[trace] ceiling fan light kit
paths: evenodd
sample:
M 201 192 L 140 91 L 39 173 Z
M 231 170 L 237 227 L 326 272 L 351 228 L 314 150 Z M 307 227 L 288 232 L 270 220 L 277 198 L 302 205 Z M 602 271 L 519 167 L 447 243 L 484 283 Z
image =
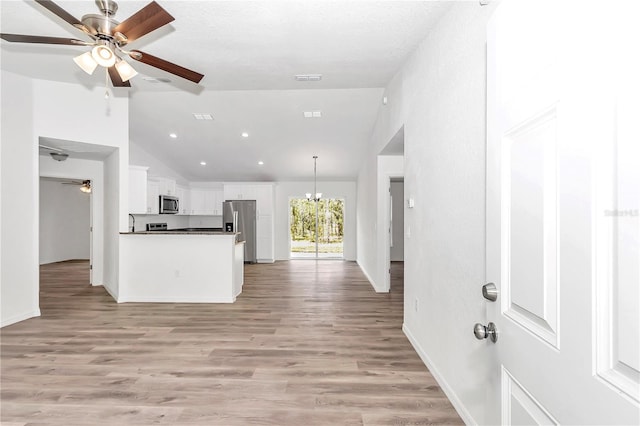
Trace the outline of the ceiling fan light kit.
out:
M 69 156 L 67 153 L 57 152 L 51 152 L 50 155 L 54 160 L 61 162 L 61 161 L 65 161 L 68 157 Z
M 80 188 L 81 191 L 85 193 L 91 193 L 92 191 L 91 185 L 91 181 L 89 180 L 84 180 Z
M 90 75 L 94 72 L 98 65 L 98 63 L 94 60 L 92 56 L 92 52 L 86 52 L 78 56 L 73 59 L 76 64 L 85 72 Z
M 140 51 L 127 51 L 123 49 L 125 45 L 173 21 L 174 17 L 154 1 L 149 4 L 121 23 L 112 18 L 118 10 L 118 4 L 112 0 L 95 0 L 96 4 L 101 11 L 103 15 L 93 14 L 83 15 L 81 22 L 51 0 L 34 0 L 57 16 L 81 31 L 93 41 L 87 42 L 81 40 L 51 37 L 0 33 L 0 38 L 10 42 L 87 46 L 92 47 L 91 51 L 73 58 L 74 62 L 90 76 L 99 65 L 107 69 L 109 76 L 114 87 L 131 87 L 129 80 L 138 74 L 130 64 L 123 60 L 121 56 L 127 55 L 132 59 L 186 79 L 199 84 L 204 75 Z
M 119 74 L 122 80 L 125 82 L 136 76 L 138 73 L 129 63 L 123 60 L 119 60 L 115 65 L 115 67 Z
M 114 65 L 116 60 L 115 54 L 112 51 L 107 45 L 99 45 L 94 47 L 91 51 L 91 55 L 97 64 L 106 68 L 108 68 Z

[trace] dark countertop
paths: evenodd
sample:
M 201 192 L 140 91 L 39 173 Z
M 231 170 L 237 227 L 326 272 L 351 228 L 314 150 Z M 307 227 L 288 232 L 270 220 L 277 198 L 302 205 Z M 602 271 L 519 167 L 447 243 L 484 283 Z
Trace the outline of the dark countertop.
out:
M 182 229 L 167 230 L 157 231 L 146 231 L 124 232 L 120 232 L 120 234 L 133 235 L 147 235 L 151 234 L 166 235 L 237 235 L 241 233 L 235 232 L 227 232 L 220 230 L 213 230 L 210 228 L 184 228 Z

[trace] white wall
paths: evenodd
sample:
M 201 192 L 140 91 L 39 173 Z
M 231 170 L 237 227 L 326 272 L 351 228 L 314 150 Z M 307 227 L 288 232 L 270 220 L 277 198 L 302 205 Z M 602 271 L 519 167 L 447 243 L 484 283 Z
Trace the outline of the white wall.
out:
M 274 224 L 275 254 L 276 260 L 290 260 L 289 210 L 289 199 L 294 198 L 304 197 L 306 193 L 313 191 L 313 182 L 278 182 L 275 186 Z M 352 261 L 356 259 L 356 212 L 357 202 L 355 182 L 325 182 L 317 181 L 317 190 L 323 194 L 323 198 L 329 198 L 344 199 L 345 205 L 344 232 L 344 243 L 343 247 L 344 259 Z
M 185 178 L 163 162 L 145 150 L 134 142 L 129 144 L 129 164 L 148 167 L 148 176 L 162 177 L 175 179 L 178 184 L 185 185 L 189 183 Z
M 38 175 L 37 171 L 38 157 L 38 150 L 33 128 L 33 81 L 12 73 L 0 72 L 2 90 L 0 114 L 1 120 L 1 193 L 1 243 L 2 247 L 0 293 L 1 304 L 0 325 L 5 326 L 40 314 L 39 308 L 38 285 L 39 276 L 38 265 Z
M 46 178 L 40 178 L 39 246 L 40 265 L 44 264 L 74 259 L 90 259 L 90 210 L 91 194 L 81 192 L 78 185 L 70 185 Z
M 116 218 L 117 226 L 105 235 L 105 240 L 115 240 L 117 246 L 118 230 L 126 231 L 128 190 L 126 183 L 128 178 L 128 97 L 112 96 L 109 101 L 104 100 L 103 88 L 88 89 L 81 85 L 29 79 L 4 71 L 0 71 L 2 86 L 2 152 L 2 226 L 2 279 L 1 286 L 2 304 L 1 325 L 7 325 L 39 314 L 38 302 L 39 280 L 38 244 L 39 182 L 38 140 L 43 137 L 96 144 L 121 148 L 116 162 L 126 166 L 116 168 L 123 175 L 114 177 L 119 188 L 118 203 L 105 205 L 107 212 Z M 117 277 L 117 258 L 115 263 L 109 263 L 109 278 Z
M 488 350 L 474 340 L 471 331 L 473 324 L 485 320 L 485 303 L 479 290 L 484 281 L 484 224 L 485 116 L 486 24 L 496 4 L 481 8 L 477 2 L 456 2 L 395 76 L 385 93 L 390 103 L 381 108 L 371 141 L 371 150 L 365 159 L 358 178 L 359 198 L 358 210 L 359 232 L 371 232 L 376 219 L 376 200 L 377 154 L 403 125 L 405 141 L 405 197 L 415 197 L 415 209 L 405 209 L 405 230 L 411 229 L 411 236 L 405 236 L 405 304 L 404 331 L 467 424 L 481 424 L 485 421 L 484 389 L 488 369 L 478 368 L 488 362 Z M 375 264 L 375 251 L 366 245 L 376 243 L 375 238 L 363 234 L 358 236 L 358 262 L 368 269 Z M 416 298 L 419 302 L 417 312 L 414 305 Z
M 391 209 L 392 213 L 392 241 L 393 245 L 390 249 L 390 261 L 404 261 L 404 181 L 397 181 L 395 182 L 391 182 L 391 187 L 392 205 Z
M 48 155 L 44 156 L 39 156 L 39 170 L 40 176 L 60 178 L 83 178 L 90 179 L 92 183 L 91 206 L 91 211 L 93 231 L 93 267 L 91 276 L 93 285 L 102 285 L 104 281 L 104 240 L 105 236 L 104 223 L 104 166 L 103 161 L 80 159 L 71 157 L 62 162 L 54 160 Z
M 121 168 L 120 170 L 119 152 L 116 151 L 104 160 L 105 189 L 105 193 L 104 197 L 105 205 L 110 207 L 105 208 L 104 225 L 105 234 L 104 255 L 105 268 L 104 279 L 104 287 L 117 302 L 119 291 L 119 273 L 120 257 L 119 247 L 120 243 L 119 226 L 119 217 L 121 200 L 118 195 L 121 191 L 119 179 Z M 128 173 L 128 164 L 125 167 Z M 125 200 L 126 206 L 129 200 Z
M 97 86 L 92 90 L 80 85 L 38 80 L 34 80 L 34 129 L 36 136 L 113 147 L 114 151 L 104 162 L 104 266 L 102 283 L 109 292 L 117 297 L 118 269 L 117 249 L 119 242 L 119 231 L 127 231 L 128 199 L 128 128 L 128 97 L 112 96 L 107 100 L 104 99 L 104 88 Z M 64 100 L 64 108 L 60 108 L 60 100 Z
M 390 179 L 394 177 L 402 177 L 404 173 L 404 160 L 402 156 L 391 156 L 379 155 L 377 159 L 377 206 L 376 210 L 377 214 L 377 222 L 376 229 L 379 231 L 375 234 L 377 251 L 376 260 L 376 268 L 371 276 L 373 285 L 376 291 L 381 292 L 388 292 L 390 289 L 390 274 L 389 270 L 390 262 L 390 237 L 388 231 L 390 224 L 390 200 L 389 196 L 390 184 Z

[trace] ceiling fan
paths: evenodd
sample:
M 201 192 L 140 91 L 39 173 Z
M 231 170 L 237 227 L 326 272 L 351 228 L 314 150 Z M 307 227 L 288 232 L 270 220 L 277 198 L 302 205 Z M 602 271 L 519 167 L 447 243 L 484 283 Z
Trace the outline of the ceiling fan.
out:
M 85 193 L 91 193 L 92 190 L 91 185 L 91 180 L 84 180 L 80 181 L 74 180 L 68 180 L 70 181 L 60 182 L 64 185 L 78 185 L 80 186 L 80 190 Z
M 99 65 L 107 69 L 109 76 L 114 87 L 131 87 L 129 80 L 138 73 L 121 57 L 125 56 L 199 84 L 204 75 L 138 50 L 127 51 L 124 46 L 176 19 L 154 1 L 141 9 L 123 22 L 119 22 L 114 19 L 118 6 L 114 0 L 98 0 L 94 1 L 103 14 L 88 14 L 83 16 L 81 21 L 77 19 L 51 0 L 34 0 L 39 4 L 84 33 L 91 41 L 66 38 L 0 33 L 0 38 L 10 42 L 67 45 L 92 47 L 91 50 L 73 59 L 77 65 L 91 75 Z

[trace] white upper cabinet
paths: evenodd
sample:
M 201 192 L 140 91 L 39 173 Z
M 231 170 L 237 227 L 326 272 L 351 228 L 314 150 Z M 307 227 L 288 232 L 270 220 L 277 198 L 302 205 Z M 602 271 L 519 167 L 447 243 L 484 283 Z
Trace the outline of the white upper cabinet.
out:
M 256 200 L 255 191 L 253 185 L 241 184 L 224 184 L 224 200 Z
M 189 188 L 180 185 L 176 185 L 176 193 L 179 200 L 179 215 L 191 215 L 191 205 L 190 198 L 191 200 L 190 192 Z
M 134 214 L 146 214 L 148 209 L 147 202 L 147 173 L 148 167 L 136 166 L 129 166 L 129 213 Z
M 271 184 L 263 184 L 261 185 L 255 185 L 255 190 L 258 211 L 258 215 L 273 215 L 274 194 L 273 185 Z
M 154 179 L 148 179 L 147 184 L 147 214 L 159 214 L 159 197 L 160 193 L 159 190 L 160 186 L 158 181 Z
M 207 188 L 192 188 L 190 191 L 191 202 L 190 215 L 198 215 L 221 216 L 222 214 L 223 191 L 219 189 Z
M 205 190 L 200 188 L 193 188 L 189 190 L 190 194 L 190 215 L 202 215 L 206 214 L 205 205 Z
M 177 196 L 176 182 L 174 179 L 159 177 L 161 178 L 156 178 L 158 182 L 159 186 L 159 195 Z
M 271 215 L 273 212 L 273 184 L 224 184 L 224 200 L 256 200 L 256 204 L 258 215 Z

